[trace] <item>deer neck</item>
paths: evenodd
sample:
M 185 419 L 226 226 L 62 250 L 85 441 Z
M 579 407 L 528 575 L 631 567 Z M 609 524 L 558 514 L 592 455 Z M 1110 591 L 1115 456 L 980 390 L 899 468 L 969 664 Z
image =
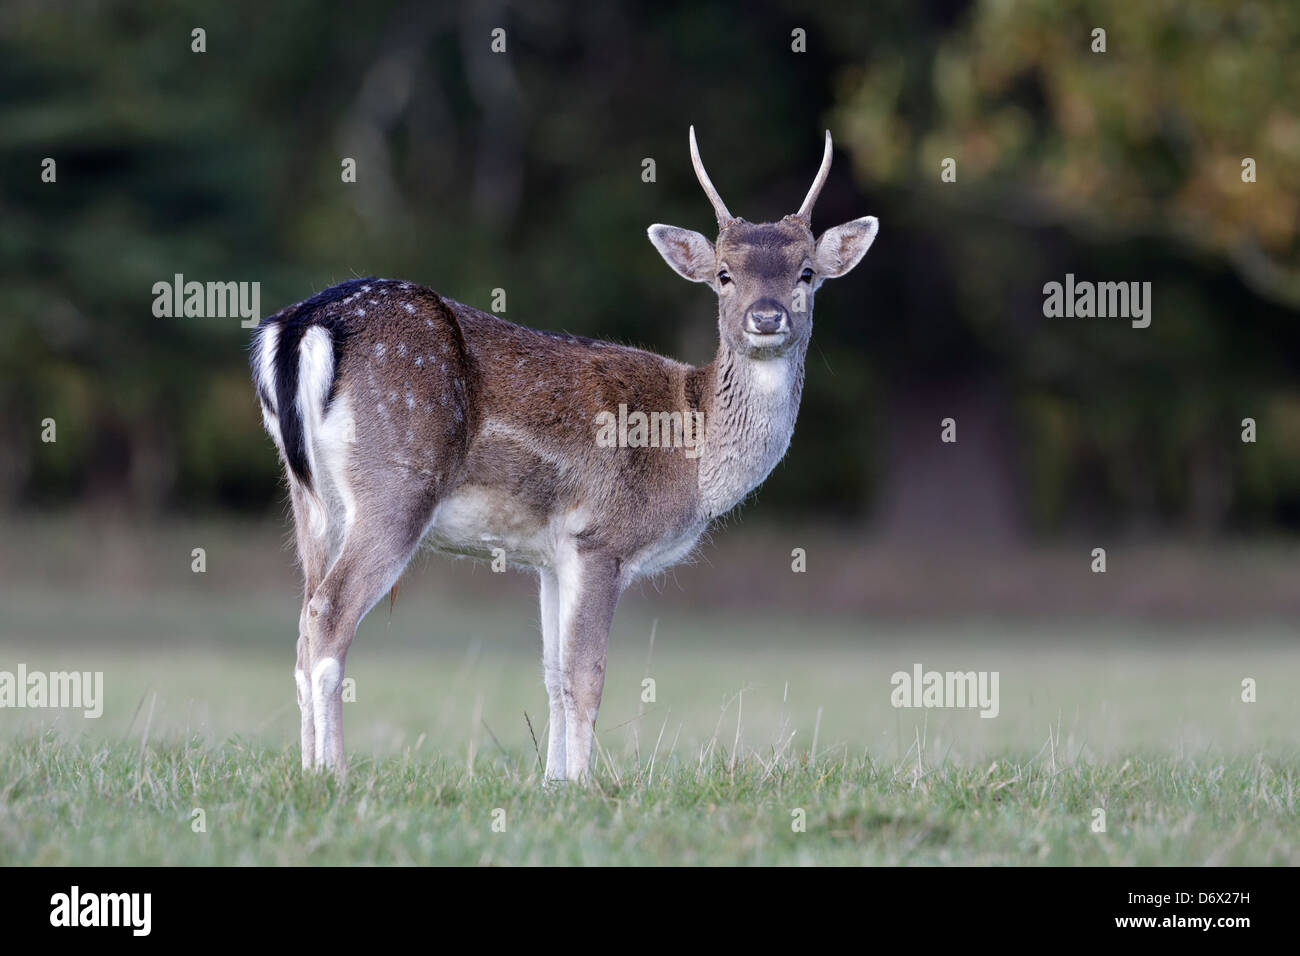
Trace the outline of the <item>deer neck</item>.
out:
M 786 453 L 794 430 L 804 378 L 805 342 L 777 358 L 754 359 L 732 349 L 723 341 L 713 362 L 705 367 L 705 434 L 699 458 L 698 479 L 702 515 L 710 521 L 734 507 L 763 481 Z

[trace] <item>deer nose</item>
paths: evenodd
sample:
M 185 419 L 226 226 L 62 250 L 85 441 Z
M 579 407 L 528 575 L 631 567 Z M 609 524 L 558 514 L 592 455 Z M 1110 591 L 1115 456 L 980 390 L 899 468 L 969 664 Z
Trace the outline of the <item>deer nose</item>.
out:
M 780 304 L 770 299 L 762 300 L 751 307 L 746 316 L 746 330 L 756 334 L 774 334 L 788 327 L 788 320 L 786 311 Z

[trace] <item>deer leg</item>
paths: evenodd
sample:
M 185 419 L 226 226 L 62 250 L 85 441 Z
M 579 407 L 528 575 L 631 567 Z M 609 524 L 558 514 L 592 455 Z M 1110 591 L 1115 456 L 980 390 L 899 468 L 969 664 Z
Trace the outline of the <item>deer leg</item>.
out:
M 390 496 L 381 501 L 362 503 L 337 558 L 307 604 L 309 654 L 311 662 L 310 684 L 314 727 L 314 766 L 331 769 L 341 778 L 345 771 L 342 711 L 342 686 L 346 656 L 360 620 L 393 585 L 412 556 L 433 509 L 433 498 L 420 492 L 407 504 Z
M 554 568 L 543 568 L 540 573 L 540 609 L 543 644 L 543 674 L 549 702 L 549 721 L 545 776 L 547 780 L 564 779 L 566 772 L 565 745 L 565 715 L 562 686 L 560 619 L 560 598 L 558 577 Z
M 620 593 L 619 562 L 610 556 L 593 553 L 574 553 L 557 568 L 560 591 L 561 690 L 563 700 L 565 739 L 565 777 L 571 781 L 585 781 L 588 777 L 595 722 L 602 695 L 609 633 Z
M 306 491 L 295 481 L 290 481 L 298 551 L 304 579 L 304 595 L 299 620 L 299 634 L 297 642 L 297 656 L 294 674 L 297 698 L 301 715 L 301 756 L 303 769 L 308 769 L 313 765 L 315 750 L 315 730 L 310 677 L 311 671 L 310 648 L 308 633 L 308 604 L 324 576 L 328 559 L 328 544 L 325 533 L 313 525 Z

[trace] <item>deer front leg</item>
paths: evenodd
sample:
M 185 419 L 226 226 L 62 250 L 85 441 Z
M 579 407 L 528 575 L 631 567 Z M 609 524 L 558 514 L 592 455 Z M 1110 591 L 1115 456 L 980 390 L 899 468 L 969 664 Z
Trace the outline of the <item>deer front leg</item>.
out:
M 566 726 L 562 687 L 562 660 L 559 580 L 554 568 L 543 568 L 540 573 L 540 611 L 543 642 L 543 674 L 549 702 L 549 723 L 545 775 L 548 781 L 564 779 L 566 774 L 565 746 L 566 742 Z
M 564 744 L 565 776 L 570 781 L 585 781 L 588 777 L 595 722 L 602 695 L 609 633 L 620 592 L 619 561 L 607 555 L 575 552 L 569 561 L 562 562 L 557 575 L 560 587 L 561 691 L 564 720 Z

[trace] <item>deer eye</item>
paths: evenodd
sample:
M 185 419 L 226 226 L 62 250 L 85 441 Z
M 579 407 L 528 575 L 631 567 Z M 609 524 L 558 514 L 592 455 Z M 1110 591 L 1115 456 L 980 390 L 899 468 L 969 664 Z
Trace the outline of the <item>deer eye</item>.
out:
M 813 272 L 810 268 L 806 268 L 802 271 L 799 282 L 800 281 L 807 284 L 810 284 L 813 277 Z
M 727 270 L 723 270 L 718 273 L 717 277 L 721 285 L 728 285 L 732 280 Z

